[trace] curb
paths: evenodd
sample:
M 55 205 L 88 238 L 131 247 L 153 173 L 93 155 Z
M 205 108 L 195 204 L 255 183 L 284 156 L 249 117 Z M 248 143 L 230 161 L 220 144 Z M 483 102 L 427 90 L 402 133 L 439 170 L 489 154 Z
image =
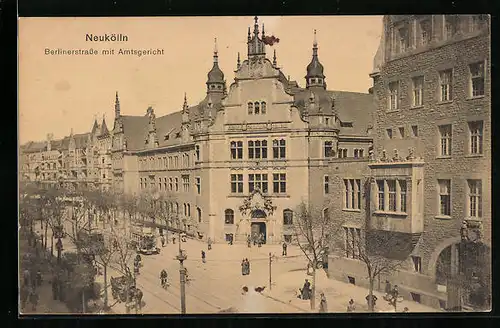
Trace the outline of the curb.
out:
M 285 301 L 279 299 L 274 297 L 267 294 L 261 294 L 264 296 L 269 299 L 271 299 L 278 302 L 283 304 L 286 305 L 290 306 L 296 309 L 297 309 L 302 312 L 309 313 L 309 311 L 303 309 L 293 304 L 285 302 Z

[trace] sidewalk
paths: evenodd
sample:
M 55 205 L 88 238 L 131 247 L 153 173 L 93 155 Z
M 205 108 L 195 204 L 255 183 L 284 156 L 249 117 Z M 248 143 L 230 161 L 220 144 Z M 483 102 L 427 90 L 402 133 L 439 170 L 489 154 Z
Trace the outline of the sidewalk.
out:
M 38 298 L 38 303 L 36 309 L 32 310 L 32 305 L 28 302 L 23 310 L 19 306 L 19 312 L 22 314 L 38 314 L 42 313 L 47 314 L 64 314 L 71 313 L 66 304 L 58 300 L 54 300 L 52 296 L 52 290 L 50 282 L 52 278 L 50 271 L 50 267 L 49 263 L 42 259 L 40 267 L 43 279 L 42 285 L 37 288 Z M 26 240 L 20 239 L 19 242 L 19 252 L 20 256 L 32 252 L 32 248 L 29 247 Z M 40 255 L 42 255 L 44 251 L 40 250 Z M 20 272 L 24 269 L 21 267 Z
M 321 291 L 325 294 L 328 306 L 328 312 L 339 313 L 345 313 L 348 302 L 351 298 L 355 301 L 356 307 L 356 312 L 368 312 L 368 309 L 365 298 L 368 293 L 368 289 L 328 278 L 323 270 L 316 271 L 316 310 L 311 310 L 309 301 L 303 300 L 297 298 L 298 289 L 302 287 L 305 278 L 312 282 L 312 276 L 308 276 L 304 270 L 298 271 L 288 272 L 277 277 L 271 291 L 266 290 L 265 294 L 269 297 L 277 299 L 302 309 L 308 312 L 317 312 L 319 308 L 320 296 Z M 440 312 L 439 310 L 408 300 L 403 300 L 397 307 L 397 312 L 402 312 L 404 307 L 408 307 L 409 312 Z M 373 293 L 378 299 L 375 312 L 394 312 L 394 308 L 385 301 L 382 293 L 375 291 Z

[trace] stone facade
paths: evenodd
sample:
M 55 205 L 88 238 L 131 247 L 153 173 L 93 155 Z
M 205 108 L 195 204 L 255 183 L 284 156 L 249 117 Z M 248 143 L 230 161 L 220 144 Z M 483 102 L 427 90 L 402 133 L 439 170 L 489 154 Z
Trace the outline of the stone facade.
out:
M 473 260 L 464 257 L 459 251 L 463 221 L 469 227 L 481 227 L 482 237 L 478 242 L 491 248 L 491 172 L 490 43 L 489 18 L 483 15 L 433 15 L 429 16 L 385 16 L 381 44 L 375 59 L 375 69 L 372 75 L 377 106 L 374 123 L 374 156 L 378 160 L 369 165 L 373 179 L 371 212 L 368 219 L 371 229 L 397 231 L 411 236 L 414 244 L 403 269 L 390 277 L 380 277 L 383 283 L 387 278 L 400 287 L 403 297 L 437 307 L 454 308 L 451 284 L 453 273 L 443 279 L 437 271 L 438 258 L 448 264 L 452 270 L 462 262 L 474 268 Z M 377 180 L 405 179 L 407 210 L 403 213 L 377 213 Z M 343 264 L 332 264 L 332 275 L 347 280 L 347 275 L 366 285 L 366 267 L 358 261 L 335 259 Z M 395 150 L 400 159 L 393 160 Z M 466 269 L 465 277 L 471 273 Z M 487 262 L 491 260 L 486 252 Z

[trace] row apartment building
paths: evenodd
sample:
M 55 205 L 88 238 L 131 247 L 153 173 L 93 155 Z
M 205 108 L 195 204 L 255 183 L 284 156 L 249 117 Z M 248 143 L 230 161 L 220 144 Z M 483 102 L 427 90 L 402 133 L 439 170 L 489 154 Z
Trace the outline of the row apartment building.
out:
M 354 216 L 352 207 L 346 202 L 333 217 L 345 219 L 345 239 L 346 245 L 364 235 L 380 236 L 379 240 L 393 240 L 406 247 L 393 247 L 387 244 L 378 246 L 387 249 L 405 249 L 395 256 L 405 260 L 403 268 L 392 276 L 380 277 L 378 288 L 384 289 L 385 278 L 398 285 L 404 298 L 439 308 L 447 309 L 463 307 L 489 308 L 491 300 L 478 297 L 478 290 L 491 294 L 491 131 L 490 26 L 488 15 L 457 15 L 395 16 L 384 16 L 382 40 L 374 61 L 375 67 L 372 75 L 376 109 L 374 115 L 374 153 L 366 168 L 355 173 L 340 171 L 346 178 L 357 179 L 361 185 L 367 183 L 364 199 L 358 212 Z M 354 251 L 332 257 L 330 273 L 338 279 L 366 286 L 366 266 Z M 337 198 L 346 200 L 351 193 L 349 184 L 344 197 L 338 193 Z
M 76 188 L 84 185 L 99 188 L 103 190 L 110 190 L 112 178 L 111 165 L 111 135 L 104 118 L 100 124 L 95 120 L 90 132 L 81 134 L 74 134 L 72 130 L 70 135 L 55 141 L 52 134 L 47 134 L 47 140 L 43 142 L 29 142 L 20 146 L 20 158 L 19 166 L 21 180 L 38 182 L 42 185 L 53 185 L 62 183 L 71 188 Z

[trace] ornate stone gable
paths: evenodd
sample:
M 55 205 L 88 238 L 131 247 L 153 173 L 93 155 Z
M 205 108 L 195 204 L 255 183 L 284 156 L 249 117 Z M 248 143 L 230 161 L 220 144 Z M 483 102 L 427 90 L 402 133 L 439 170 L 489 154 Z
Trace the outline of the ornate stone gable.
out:
M 255 189 L 248 197 L 244 199 L 243 204 L 239 208 L 242 215 L 250 214 L 255 211 L 263 211 L 267 216 L 271 216 L 273 214 L 277 207 L 273 205 L 272 200 L 268 197 L 263 194 L 259 189 Z

